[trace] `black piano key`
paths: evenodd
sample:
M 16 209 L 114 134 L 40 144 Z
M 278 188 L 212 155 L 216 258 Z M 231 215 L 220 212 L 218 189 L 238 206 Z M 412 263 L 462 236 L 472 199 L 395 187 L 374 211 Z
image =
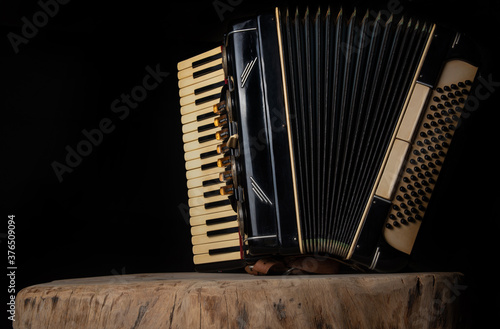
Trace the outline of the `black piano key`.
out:
M 221 183 L 221 182 L 218 178 L 216 179 L 212 179 L 204 181 L 203 180 L 202 186 L 206 187 L 207 186 L 213 185 Z
M 224 86 L 225 82 L 226 81 L 222 81 L 202 87 L 194 90 L 194 94 L 197 95 L 215 89 L 220 91 L 220 88 Z M 219 95 L 220 97 L 220 93 L 219 91 Z
M 214 150 L 214 151 L 205 152 L 200 154 L 200 158 L 202 159 L 206 159 L 207 158 L 219 155 L 220 154 L 216 151 L 218 150 Z
M 220 93 L 216 93 L 216 94 L 211 95 L 197 99 L 195 101 L 195 105 L 199 105 L 204 103 L 209 102 L 213 100 L 218 100 L 220 97 Z
M 238 227 L 234 227 L 232 228 L 228 228 L 216 230 L 210 231 L 207 232 L 207 236 L 209 237 L 213 236 L 230 234 L 235 233 L 236 233 L 240 230 L 239 229 Z
M 201 165 L 201 170 L 205 170 L 217 167 L 217 162 L 214 162 L 210 163 Z
M 203 65 L 216 60 L 222 58 L 222 53 L 217 53 L 217 54 L 210 56 L 204 58 L 193 62 L 192 64 L 192 68 L 195 68 Z
M 214 139 L 216 138 L 215 134 L 210 134 L 208 135 L 199 137 L 198 140 L 199 143 L 203 143 Z
M 233 216 L 229 216 L 218 218 L 206 220 L 206 224 L 207 226 L 224 223 L 231 222 L 237 220 L 237 216 L 235 215 Z
M 212 202 L 206 203 L 204 206 L 205 209 L 209 209 L 217 207 L 221 207 L 223 206 L 230 205 L 231 203 L 229 199 L 225 200 L 223 200 Z
M 202 76 L 216 71 L 222 69 L 222 64 L 221 64 L 214 66 L 194 72 L 193 73 L 193 78 L 198 78 Z
M 235 252 L 239 252 L 240 251 L 240 247 L 238 246 L 233 246 L 235 247 L 230 247 L 214 249 L 210 249 L 209 251 L 209 255 L 215 255 L 219 254 Z
M 214 123 L 208 123 L 210 124 L 203 125 L 198 127 L 197 130 L 199 132 L 201 132 L 209 130 L 215 128 L 215 127 Z
M 206 192 L 204 192 L 203 197 L 206 198 L 212 197 L 215 196 L 219 196 L 220 194 L 220 190 L 218 189 L 215 190 Z
M 197 121 L 200 121 L 217 116 L 219 114 L 212 112 L 214 111 L 210 111 L 208 112 L 197 116 Z

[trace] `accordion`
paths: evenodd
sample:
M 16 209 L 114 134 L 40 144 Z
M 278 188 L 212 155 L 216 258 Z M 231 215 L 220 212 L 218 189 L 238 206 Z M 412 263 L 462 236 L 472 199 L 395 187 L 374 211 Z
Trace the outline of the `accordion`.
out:
M 386 16 L 372 11 L 347 13 L 342 9 L 321 8 L 292 10 L 277 8 L 274 13 L 262 14 L 232 25 L 220 46 L 178 63 L 181 114 L 194 262 L 197 271 L 215 271 L 244 267 L 266 257 L 284 257 L 296 255 L 321 255 L 373 270 L 387 272 L 401 270 L 411 252 L 449 147 L 478 70 L 471 58 L 470 48 L 464 36 L 434 24 L 406 17 Z

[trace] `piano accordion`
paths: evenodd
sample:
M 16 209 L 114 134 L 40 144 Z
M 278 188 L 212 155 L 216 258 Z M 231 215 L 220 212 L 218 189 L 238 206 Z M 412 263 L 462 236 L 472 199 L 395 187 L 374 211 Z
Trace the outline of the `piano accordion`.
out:
M 384 17 L 381 12 L 335 11 L 329 8 L 287 10 L 276 8 L 275 13 L 264 14 L 234 24 L 224 37 L 221 46 L 178 63 L 181 113 L 194 261 L 197 271 L 214 271 L 242 267 L 264 257 L 284 257 L 294 255 L 322 255 L 378 271 L 399 271 L 411 252 L 451 141 L 460 119 L 478 69 L 469 56 L 469 47 L 463 35 L 430 23 L 406 17 Z

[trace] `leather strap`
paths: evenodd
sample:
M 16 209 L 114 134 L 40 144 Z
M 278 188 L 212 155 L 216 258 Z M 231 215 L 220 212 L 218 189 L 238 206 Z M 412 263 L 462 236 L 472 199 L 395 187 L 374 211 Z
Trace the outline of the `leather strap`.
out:
M 288 270 L 285 266 L 283 262 L 270 258 L 263 259 L 259 259 L 254 265 L 249 265 L 244 268 L 249 274 L 256 275 L 278 274 L 282 274 Z
M 339 272 L 339 262 L 331 258 L 314 256 L 309 256 L 306 255 L 302 256 L 287 257 L 279 260 L 278 259 L 270 258 L 260 259 L 253 265 L 246 266 L 245 270 L 250 274 L 254 275 L 293 274 L 334 274 Z

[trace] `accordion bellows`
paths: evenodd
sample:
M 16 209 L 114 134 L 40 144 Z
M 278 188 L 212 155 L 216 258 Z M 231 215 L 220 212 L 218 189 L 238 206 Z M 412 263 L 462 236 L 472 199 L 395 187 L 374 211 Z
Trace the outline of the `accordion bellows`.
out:
M 222 46 L 179 63 L 179 80 L 194 258 L 198 270 L 217 270 L 250 264 L 261 257 L 306 254 L 326 255 L 382 271 L 398 270 L 405 256 L 410 253 L 464 105 L 478 68 L 459 56 L 468 47 L 461 35 L 440 28 L 433 24 L 407 17 L 385 17 L 372 11 L 348 13 L 321 8 L 289 11 L 277 9 L 274 14 L 266 14 L 235 24 L 226 35 Z
M 299 200 L 299 215 L 303 222 L 305 252 L 324 252 L 346 257 L 357 231 L 387 149 L 389 145 L 422 54 L 426 46 L 431 26 L 415 20 L 401 18 L 398 23 L 391 19 L 384 24 L 379 17 L 372 18 L 367 14 L 360 18 L 355 11 L 347 20 L 341 11 L 334 17 L 329 10 L 323 16 L 319 9 L 316 13 L 306 12 L 303 17 L 297 10 L 291 18 L 288 12 L 283 22 L 282 38 L 289 104 L 293 145 Z

